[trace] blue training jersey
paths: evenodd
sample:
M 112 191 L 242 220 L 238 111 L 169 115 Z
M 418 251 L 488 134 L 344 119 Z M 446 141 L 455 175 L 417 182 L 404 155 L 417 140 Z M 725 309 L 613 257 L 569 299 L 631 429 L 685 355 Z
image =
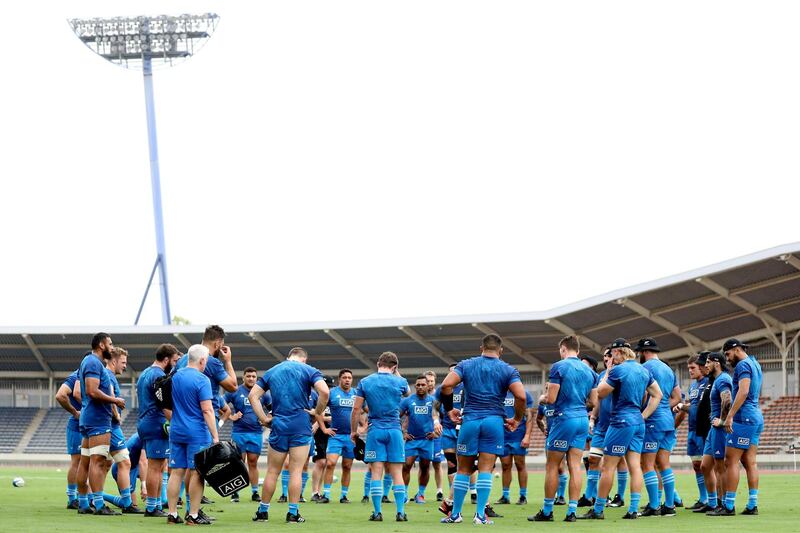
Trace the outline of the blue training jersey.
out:
M 404 415 L 408 417 L 407 433 L 418 440 L 427 438 L 428 433 L 432 432 L 434 427 L 433 418 L 433 406 L 435 399 L 432 395 L 427 394 L 421 398 L 416 394 L 405 398 L 401 402 L 399 412 L 400 416 Z
M 158 366 L 152 365 L 144 370 L 140 375 L 136 383 L 139 408 L 138 412 L 137 431 L 139 435 L 142 439 L 165 439 L 162 427 L 166 420 L 164 413 L 156 404 L 155 394 L 153 390 L 153 383 L 159 378 L 165 376 L 164 370 Z
M 527 419 L 527 410 L 533 408 L 534 404 L 533 398 L 527 390 L 525 391 L 526 399 L 526 408 L 525 415 L 514 432 L 505 431 L 505 440 L 512 440 L 516 439 L 521 440 L 525 435 Z M 513 418 L 515 415 L 515 408 L 514 410 L 515 399 L 514 395 L 509 390 L 504 401 L 504 410 L 505 418 Z
M 464 421 L 480 420 L 489 416 L 495 416 L 504 417 L 504 402 L 507 391 L 512 384 L 520 381 L 519 372 L 507 363 L 498 358 L 481 355 L 459 362 L 453 370 L 460 377 L 464 385 L 464 404 L 462 415 Z
M 243 416 L 233 422 L 233 426 L 232 433 L 262 433 L 263 429 L 250 403 L 249 394 L 251 390 L 244 385 L 240 385 L 236 391 L 224 394 L 224 402 L 232 405 L 232 415 L 241 412 Z M 261 399 L 261 404 L 265 411 L 269 412 L 271 404 L 271 396 L 269 392 L 265 392 Z
M 587 417 L 586 403 L 592 390 L 597 384 L 597 375 L 585 364 L 576 357 L 568 357 L 552 365 L 549 375 L 549 382 L 560 386 L 553 408 L 555 409 L 555 416 L 565 418 L 572 418 Z
M 351 417 L 356 395 L 355 389 L 351 388 L 346 392 L 338 386 L 331 389 L 329 399 L 328 405 L 331 417 L 330 428 L 335 429 L 338 435 L 349 435 L 351 428 Z
M 80 402 L 74 397 L 72 393 L 75 387 L 75 384 L 78 380 L 78 370 L 76 370 L 67 377 L 63 383 L 65 385 L 69 388 L 70 392 L 69 397 L 69 401 L 73 408 L 80 412 L 82 408 L 81 402 Z M 79 422 L 74 416 L 70 416 L 68 422 L 68 428 L 78 432 L 79 429 Z
M 440 423 L 444 429 L 451 429 L 455 430 L 456 424 L 450 419 L 449 415 L 445 412 L 443 404 L 441 404 L 441 386 L 438 386 L 434 392 L 434 397 L 439 404 Z M 463 407 L 463 392 L 464 388 L 463 383 L 459 383 L 453 390 L 453 403 L 454 409 L 459 409 L 460 411 Z
M 112 385 L 105 367 L 99 358 L 91 352 L 83 358 L 79 370 L 79 377 L 81 389 L 82 403 L 80 421 L 80 426 L 101 426 L 110 425 L 111 421 L 111 404 L 98 401 L 91 399 L 87 393 L 86 379 L 89 378 L 99 379 L 99 389 L 104 393 L 108 395 L 112 395 Z
M 186 367 L 178 370 L 172 378 L 172 385 L 173 411 L 170 427 L 170 441 L 189 444 L 206 444 L 211 442 L 211 436 L 200 406 L 201 401 L 212 400 L 214 396 L 212 392 L 210 380 L 205 375 L 195 368 Z
M 732 382 L 732 402 L 738 393 L 740 380 L 745 379 L 750 379 L 750 386 L 745 400 L 739 410 L 735 413 L 733 422 L 749 425 L 757 425 L 763 423 L 763 416 L 759 404 L 759 398 L 762 385 L 762 370 L 760 364 L 751 356 L 749 356 L 736 364 Z
M 272 431 L 279 435 L 311 435 L 311 421 L 308 413 L 310 396 L 316 383 L 324 379 L 320 371 L 312 366 L 294 360 L 286 360 L 270 368 L 258 381 L 258 385 L 265 391 L 269 390 L 272 398 Z
M 656 410 L 647 420 L 648 427 L 658 431 L 665 431 L 674 430 L 674 417 L 670 404 L 670 396 L 677 383 L 675 375 L 671 368 L 667 364 L 660 360 L 655 358 L 645 362 L 642 366 L 648 370 L 658 384 L 662 393 L 662 397 Z
M 613 427 L 621 427 L 637 425 L 644 423 L 642 412 L 644 406 L 643 402 L 647 388 L 655 381 L 650 372 L 637 362 L 633 360 L 628 360 L 621 364 L 613 366 L 607 374 L 607 384 L 614 388 L 611 394 L 613 398 L 613 408 L 610 418 L 609 425 Z
M 597 419 L 595 421 L 594 431 L 598 431 L 603 433 L 607 431 L 613 409 L 613 395 L 611 394 L 602 399 L 599 406 Z M 602 377 L 606 374 L 607 370 L 603 370 L 598 376 L 598 384 Z
M 723 371 L 720 375 L 715 378 L 711 388 L 710 397 L 711 419 L 720 417 L 721 413 L 721 396 L 724 391 L 732 392 L 732 379 L 729 373 Z M 731 403 L 733 400 L 733 395 L 731 398 Z
M 203 374 L 208 377 L 213 395 L 212 400 L 212 404 L 216 418 L 217 412 L 222 406 L 222 400 L 219 394 L 219 384 L 229 376 L 222 362 L 216 357 L 209 355 L 207 361 Z M 187 367 L 188 361 L 188 354 L 184 354 L 178 361 L 176 365 L 177 370 Z
M 404 396 L 409 392 L 409 386 L 405 379 L 386 372 L 378 372 L 361 379 L 356 389 L 357 396 L 363 398 L 369 407 L 368 418 L 369 427 L 379 429 L 401 429 L 399 416 L 400 406 Z
M 704 377 L 699 380 L 695 380 L 690 384 L 689 391 L 689 399 L 690 403 L 688 413 L 688 431 L 696 431 L 697 412 L 702 392 L 708 383 L 708 377 Z
M 121 397 L 121 393 L 118 381 L 115 375 L 110 369 L 106 368 L 106 371 L 108 374 L 111 382 L 113 394 L 114 397 Z M 119 421 L 112 417 L 112 427 L 119 427 Z M 123 416 L 121 410 L 117 407 L 119 416 Z

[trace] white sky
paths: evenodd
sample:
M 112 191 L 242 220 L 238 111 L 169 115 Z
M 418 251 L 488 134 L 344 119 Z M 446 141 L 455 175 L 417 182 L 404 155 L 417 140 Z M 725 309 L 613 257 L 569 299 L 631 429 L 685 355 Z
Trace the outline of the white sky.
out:
M 196 323 L 228 324 L 540 310 L 798 239 L 797 202 L 800 132 L 800 5 L 796 2 L 680 2 L 382 1 L 178 2 L 136 1 L 11 2 L 4 8 L 2 101 L 0 325 L 131 325 L 155 256 L 155 249 L 141 73 L 118 68 L 92 54 L 72 33 L 65 18 L 215 11 L 222 17 L 217 32 L 196 57 L 175 68 L 156 72 L 155 87 L 172 309 Z M 152 293 L 142 323 L 160 323 L 157 293 Z

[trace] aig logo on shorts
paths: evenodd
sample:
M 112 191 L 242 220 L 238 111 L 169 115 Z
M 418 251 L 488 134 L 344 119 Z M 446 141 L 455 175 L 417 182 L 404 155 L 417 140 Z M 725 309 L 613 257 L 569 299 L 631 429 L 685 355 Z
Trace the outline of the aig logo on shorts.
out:
M 750 439 L 745 437 L 739 437 L 737 441 L 738 445 L 747 446 L 749 446 L 750 442 Z
M 376 459 L 376 451 L 372 450 L 368 450 L 370 451 L 366 451 L 365 455 L 365 459 Z
M 567 441 L 565 440 L 556 440 L 552 443 L 554 448 L 566 449 L 567 447 Z
M 339 406 L 342 407 L 354 407 L 354 399 L 343 398 L 339 398 Z
M 415 406 L 414 409 L 415 414 L 420 414 L 425 415 L 429 414 L 429 410 L 428 406 Z
M 555 412 L 555 410 L 553 409 L 549 409 L 545 410 L 545 416 L 548 417 L 553 417 Z
M 647 450 L 656 450 L 657 448 L 657 443 L 655 442 L 646 442 L 644 448 Z
M 467 448 L 466 444 L 458 444 L 457 447 L 457 451 L 462 453 L 466 453 L 467 452 Z
M 612 447 L 612 453 L 625 453 L 625 446 L 617 445 L 613 446 Z

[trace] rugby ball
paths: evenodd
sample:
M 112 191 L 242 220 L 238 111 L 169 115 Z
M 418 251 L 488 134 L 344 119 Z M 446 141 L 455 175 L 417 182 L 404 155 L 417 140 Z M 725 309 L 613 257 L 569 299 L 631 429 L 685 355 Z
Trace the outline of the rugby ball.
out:
M 23 478 L 19 477 L 15 477 L 12 481 L 12 485 L 15 487 L 24 487 L 25 485 L 25 481 Z
M 334 475 L 332 481 L 334 482 L 332 483 L 337 483 L 339 480 L 338 476 Z

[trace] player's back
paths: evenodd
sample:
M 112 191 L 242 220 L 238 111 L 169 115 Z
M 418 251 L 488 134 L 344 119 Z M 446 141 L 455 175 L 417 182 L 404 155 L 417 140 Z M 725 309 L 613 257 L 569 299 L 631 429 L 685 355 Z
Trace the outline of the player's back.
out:
M 498 358 L 481 355 L 462 361 L 456 365 L 454 372 L 459 375 L 464 385 L 464 405 L 462 413 L 464 420 L 477 420 L 489 416 L 495 416 L 504 417 L 504 401 L 509 387 L 512 383 L 520 381 L 519 372 L 514 368 Z
M 461 410 L 463 407 L 464 394 L 463 393 L 464 387 L 463 383 L 459 383 L 453 390 L 453 408 Z M 445 411 L 443 403 L 439 403 L 439 411 L 441 423 L 444 429 L 455 429 L 456 425 Z M 437 402 L 441 402 L 441 386 L 438 386 L 434 392 L 434 397 Z
M 596 374 L 576 357 L 568 357 L 552 365 L 549 376 L 550 383 L 559 384 L 559 390 L 553 406 L 558 417 L 568 418 L 587 417 L 586 403 L 591 391 L 596 385 Z
M 732 379 L 729 373 L 723 371 L 720 375 L 715 378 L 711 388 L 710 396 L 711 418 L 717 418 L 721 416 L 721 410 L 722 394 L 726 391 L 731 392 L 732 388 Z
M 642 416 L 643 400 L 649 385 L 655 381 L 651 374 L 645 368 L 635 361 L 629 360 L 612 367 L 607 376 L 607 383 L 614 388 L 613 395 L 613 408 L 610 418 L 609 424 L 616 427 L 641 424 L 645 421 Z
M 400 429 L 400 422 L 399 415 L 401 401 L 409 389 L 406 380 L 393 374 L 382 372 L 377 372 L 365 377 L 360 381 L 356 390 L 357 395 L 365 399 L 369 406 L 368 418 L 369 428 L 390 429 Z
M 677 381 L 674 373 L 668 365 L 662 361 L 655 358 L 645 362 L 642 366 L 648 370 L 658 384 L 662 393 L 662 397 L 656 410 L 648 420 L 648 424 L 654 424 L 656 429 L 663 430 L 674 429 L 674 417 L 670 405 L 670 397 L 676 385 Z
M 309 398 L 316 382 L 323 379 L 321 372 L 314 367 L 297 361 L 288 360 L 282 362 L 268 370 L 258 381 L 259 386 L 265 390 L 270 390 L 272 399 L 273 430 L 278 430 L 282 434 L 299 430 L 304 434 L 310 434 L 311 426 L 309 416 L 306 410 L 309 409 Z

